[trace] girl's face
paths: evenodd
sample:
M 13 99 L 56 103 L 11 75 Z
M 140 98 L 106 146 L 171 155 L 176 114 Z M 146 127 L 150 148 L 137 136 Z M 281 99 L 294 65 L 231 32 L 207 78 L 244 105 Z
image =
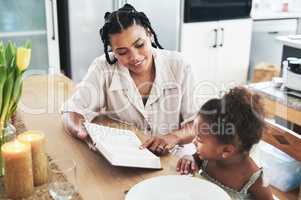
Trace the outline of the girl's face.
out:
M 197 117 L 194 121 L 193 128 L 194 134 L 195 132 L 195 137 L 193 141 L 193 143 L 196 147 L 196 152 L 200 158 L 201 159 L 211 160 L 210 159 L 216 160 L 221 158 L 222 156 L 223 149 L 223 145 L 219 143 L 216 137 L 210 133 L 210 128 L 208 124 L 203 121 L 201 117 Z
M 138 25 L 133 25 L 119 33 L 113 34 L 110 36 L 110 40 L 113 53 L 119 63 L 120 64 L 128 68 L 133 74 L 139 75 L 147 71 L 152 67 L 153 61 L 151 43 L 151 36 L 142 26 Z

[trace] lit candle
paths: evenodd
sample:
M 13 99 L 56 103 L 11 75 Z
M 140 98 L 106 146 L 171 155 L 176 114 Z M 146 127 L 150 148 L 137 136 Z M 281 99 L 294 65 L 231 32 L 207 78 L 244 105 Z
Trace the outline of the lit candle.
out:
M 13 199 L 26 197 L 30 196 L 33 192 L 33 180 L 32 163 L 31 148 L 29 144 L 25 144 L 15 140 L 16 141 L 9 142 L 3 145 L 1 149 L 2 150 L 2 154 L 4 161 L 4 168 L 5 172 L 4 181 L 5 189 L 7 197 Z
M 31 144 L 32 158 L 33 173 L 34 181 L 34 185 L 37 186 L 41 185 L 47 182 L 48 180 L 48 160 L 45 151 L 45 136 L 42 132 L 38 131 L 28 131 L 18 135 L 17 139 L 22 142 L 29 143 Z

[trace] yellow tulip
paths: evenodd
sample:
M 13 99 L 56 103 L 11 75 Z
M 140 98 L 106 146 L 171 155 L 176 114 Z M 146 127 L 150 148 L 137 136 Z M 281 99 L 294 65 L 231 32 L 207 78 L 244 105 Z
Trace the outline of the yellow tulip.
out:
M 30 62 L 31 54 L 31 49 L 23 48 L 25 47 L 21 47 L 17 49 L 17 58 L 16 63 L 19 70 L 22 71 L 26 70 Z

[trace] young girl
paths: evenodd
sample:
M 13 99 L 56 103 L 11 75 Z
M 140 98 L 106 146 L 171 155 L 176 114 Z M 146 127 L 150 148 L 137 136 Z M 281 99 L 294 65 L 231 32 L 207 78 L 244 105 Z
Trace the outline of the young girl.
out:
M 262 173 L 262 169 L 258 167 L 250 157 L 249 153 L 253 145 L 259 142 L 264 128 L 264 122 L 263 107 L 261 101 L 260 96 L 252 93 L 246 89 L 241 87 L 237 87 L 232 89 L 220 99 L 211 99 L 204 104 L 198 114 L 194 122 L 193 129 L 195 133 L 195 138 L 193 142 L 196 147 L 196 153 L 191 156 L 185 156 L 178 161 L 177 170 L 182 174 L 186 174 L 200 170 L 200 174 L 205 178 L 223 188 L 234 199 L 244 199 L 273 200 L 270 188 L 263 186 Z

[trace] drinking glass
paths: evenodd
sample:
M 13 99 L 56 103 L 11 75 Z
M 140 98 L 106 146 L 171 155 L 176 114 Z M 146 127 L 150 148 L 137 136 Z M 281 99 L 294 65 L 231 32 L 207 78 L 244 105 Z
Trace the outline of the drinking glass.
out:
M 74 160 L 70 159 L 64 159 L 62 160 L 54 160 L 50 162 L 49 163 L 49 173 L 50 177 L 49 188 L 49 193 L 51 197 L 55 200 L 71 200 L 77 191 L 77 181 L 76 168 L 76 164 Z

